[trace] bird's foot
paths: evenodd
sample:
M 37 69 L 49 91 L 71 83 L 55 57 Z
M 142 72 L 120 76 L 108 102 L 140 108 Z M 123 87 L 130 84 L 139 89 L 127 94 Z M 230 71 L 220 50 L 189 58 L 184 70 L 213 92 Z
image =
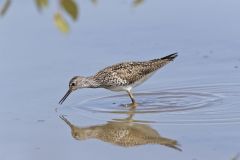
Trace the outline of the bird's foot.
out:
M 129 104 L 129 107 L 134 108 L 136 108 L 138 105 L 139 104 L 135 102 L 131 102 L 133 103 Z
M 135 102 L 134 103 L 126 104 L 122 104 L 121 106 L 125 108 L 135 108 L 139 105 Z

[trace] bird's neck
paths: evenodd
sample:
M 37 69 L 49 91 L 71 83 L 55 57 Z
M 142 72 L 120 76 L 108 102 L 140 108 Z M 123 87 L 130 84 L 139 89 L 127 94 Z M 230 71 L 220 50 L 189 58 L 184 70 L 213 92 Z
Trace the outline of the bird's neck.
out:
M 98 88 L 100 85 L 92 78 L 94 77 L 86 77 L 86 81 L 85 82 L 86 88 Z

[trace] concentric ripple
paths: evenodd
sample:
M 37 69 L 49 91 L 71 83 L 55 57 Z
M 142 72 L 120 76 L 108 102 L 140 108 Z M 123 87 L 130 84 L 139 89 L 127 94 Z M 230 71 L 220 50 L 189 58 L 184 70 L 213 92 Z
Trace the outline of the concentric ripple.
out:
M 202 93 L 183 91 L 164 91 L 158 92 L 154 91 L 154 92 L 149 91 L 149 92 L 136 93 L 134 94 L 138 102 L 137 108 L 135 113 L 152 113 L 169 112 L 173 112 L 189 110 L 197 109 L 205 107 L 216 101 L 222 99 L 218 96 L 213 94 L 206 93 Z M 93 99 L 87 100 L 77 105 L 83 109 L 90 111 L 98 112 L 113 113 L 129 113 L 129 104 L 130 100 L 127 94 L 121 94 L 123 95 L 108 96 L 104 97 L 100 97 Z M 121 104 L 117 103 L 117 101 L 122 102 L 126 102 Z
M 135 121 L 152 122 L 156 122 L 162 124 L 205 124 L 240 123 L 240 101 L 238 100 L 240 95 L 240 84 L 220 84 L 218 85 L 192 86 L 183 88 L 172 88 L 159 91 L 149 91 L 134 94 L 138 104 L 137 108 L 135 109 L 133 118 Z M 109 120 L 119 118 L 119 115 L 128 117 L 130 108 L 125 105 L 130 102 L 130 100 L 127 94 L 111 96 L 99 97 L 93 99 L 89 99 L 70 107 L 80 112 L 84 112 L 89 114 L 93 113 L 95 118 L 100 117 Z

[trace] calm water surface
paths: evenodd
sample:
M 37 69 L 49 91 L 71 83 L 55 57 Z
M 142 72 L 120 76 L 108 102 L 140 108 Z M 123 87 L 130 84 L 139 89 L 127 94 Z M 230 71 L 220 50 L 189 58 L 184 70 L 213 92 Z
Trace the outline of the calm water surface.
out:
M 69 34 L 63 34 L 58 31 L 52 22 L 54 13 L 58 10 L 57 3 L 52 3 L 44 11 L 39 13 L 33 1 L 27 0 L 23 2 L 13 0 L 8 11 L 0 20 L 0 51 L 1 95 L 0 123 L 1 127 L 0 138 L 0 160 L 57 159 L 61 160 L 70 159 L 137 159 L 141 160 L 152 159 L 204 160 L 208 159 L 227 160 L 237 156 L 240 152 L 240 53 L 240 23 L 238 19 L 240 2 L 236 0 L 230 1 L 210 1 L 206 0 L 195 2 L 189 0 L 177 1 L 144 1 L 136 6 L 130 1 L 98 1 L 94 4 L 90 1 L 78 1 L 80 15 L 77 22 L 73 22 L 67 17 L 71 30 Z M 69 79 L 76 75 L 91 75 L 107 65 L 130 60 L 146 60 L 167 55 L 174 52 L 179 52 L 179 57 L 134 91 L 139 105 L 135 110 L 125 106 L 131 101 L 125 93 L 116 93 L 101 89 L 84 89 L 70 95 L 63 105 L 59 107 L 58 102 L 67 89 Z

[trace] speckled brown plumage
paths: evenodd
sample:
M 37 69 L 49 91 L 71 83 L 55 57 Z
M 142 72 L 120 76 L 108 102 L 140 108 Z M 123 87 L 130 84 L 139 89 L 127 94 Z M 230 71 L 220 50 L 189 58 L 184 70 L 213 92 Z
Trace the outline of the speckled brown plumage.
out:
M 80 76 L 76 76 L 71 79 L 69 83 L 69 89 L 62 99 L 59 102 L 61 105 L 70 94 L 71 92 L 81 88 L 103 88 L 108 89 L 114 91 L 126 91 L 131 99 L 132 103 L 132 104 L 136 104 L 135 100 L 131 92 L 132 88 L 133 88 L 139 85 L 149 78 L 153 73 L 167 64 L 172 61 L 177 57 L 177 53 L 176 53 L 168 55 L 162 58 L 150 60 L 149 61 L 137 62 L 125 62 L 113 65 L 105 68 L 98 72 L 94 75 L 89 77 Z
M 161 136 L 156 130 L 145 124 L 126 122 L 109 122 L 105 124 L 86 127 L 79 127 L 72 124 L 64 117 L 62 115 L 60 118 L 62 119 L 70 126 L 72 134 L 73 137 L 78 140 L 92 139 L 96 139 L 116 145 L 124 147 L 131 147 L 140 145 L 151 144 L 157 144 L 162 145 L 179 150 L 180 151 L 179 145 L 176 140 L 174 140 L 164 137 Z
M 177 53 L 175 53 L 165 57 L 148 61 L 140 62 L 125 62 L 113 65 L 106 68 L 98 72 L 93 76 L 93 80 L 95 80 L 98 84 L 99 82 L 99 87 L 108 88 L 119 86 L 123 86 L 130 85 L 139 80 L 145 76 L 159 69 L 170 62 L 176 57 L 177 57 Z

